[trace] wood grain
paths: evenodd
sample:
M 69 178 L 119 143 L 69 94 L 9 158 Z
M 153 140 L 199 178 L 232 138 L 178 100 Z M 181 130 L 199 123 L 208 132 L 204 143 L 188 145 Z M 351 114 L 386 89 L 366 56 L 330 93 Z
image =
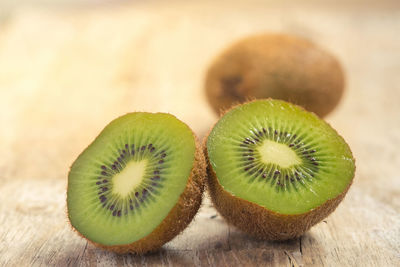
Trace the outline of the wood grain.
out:
M 0 26 L 0 152 L 0 266 L 226 266 L 400 266 L 400 154 L 397 150 L 400 144 L 400 10 L 398 2 L 380 4 L 324 3 L 258 1 L 234 2 L 159 2 L 143 3 L 139 1 L 124 5 L 61 9 L 45 7 L 16 8 L 8 13 Z M 342 62 L 347 72 L 347 92 L 339 106 L 327 119 L 348 141 L 357 161 L 356 179 L 344 201 L 334 213 L 298 240 L 277 243 L 254 240 L 227 225 L 207 199 L 189 228 L 158 252 L 148 256 L 118 255 L 94 248 L 73 232 L 67 221 L 65 208 L 66 178 L 70 164 L 110 120 L 124 113 L 137 110 L 170 112 L 190 125 L 201 138 L 215 121 L 216 117 L 206 101 L 202 86 L 206 68 L 220 50 L 242 36 L 265 31 L 281 31 L 305 36 L 332 51 Z

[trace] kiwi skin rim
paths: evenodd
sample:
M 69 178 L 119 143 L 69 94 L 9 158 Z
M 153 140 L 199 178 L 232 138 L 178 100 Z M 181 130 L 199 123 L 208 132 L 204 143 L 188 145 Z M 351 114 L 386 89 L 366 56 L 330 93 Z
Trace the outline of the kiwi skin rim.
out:
M 198 139 L 194 134 L 196 150 L 193 166 L 184 191 L 180 196 L 178 201 L 165 218 L 148 236 L 129 244 L 108 246 L 89 240 L 70 224 L 73 230 L 89 242 L 96 246 L 106 250 L 115 252 L 119 254 L 131 253 L 140 255 L 156 251 L 163 245 L 171 240 L 185 229 L 193 219 L 201 205 L 206 179 L 206 167 L 205 158 Z
M 226 220 L 230 224 L 236 227 L 242 231 L 258 239 L 273 241 L 282 241 L 296 238 L 302 235 L 313 226 L 325 218 L 336 209 L 345 196 L 354 180 L 354 176 L 344 191 L 336 197 L 328 200 L 321 205 L 303 214 L 289 215 L 277 213 L 252 202 L 246 200 L 235 196 L 224 190 L 219 181 L 212 167 L 208 157 L 207 144 L 208 137 L 215 125 L 214 125 L 204 139 L 202 144 L 207 164 L 207 178 L 208 191 L 217 210 Z M 242 104 L 238 104 L 223 112 L 224 114 Z M 255 101 L 257 100 L 245 102 L 244 104 Z

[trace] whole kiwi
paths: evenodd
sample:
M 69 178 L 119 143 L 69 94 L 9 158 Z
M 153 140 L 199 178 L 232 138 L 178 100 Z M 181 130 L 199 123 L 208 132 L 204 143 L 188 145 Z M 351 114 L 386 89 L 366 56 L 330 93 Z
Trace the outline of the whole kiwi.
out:
M 271 98 L 284 100 L 302 106 L 306 109 L 315 113 L 322 118 L 335 108 L 342 96 L 344 90 L 345 78 L 341 65 L 333 55 L 306 39 L 286 34 L 263 34 L 249 37 L 239 41 L 228 48 L 214 61 L 207 72 L 205 84 L 206 94 L 213 108 L 219 113 L 229 108 L 234 104 L 242 103 L 250 99 Z

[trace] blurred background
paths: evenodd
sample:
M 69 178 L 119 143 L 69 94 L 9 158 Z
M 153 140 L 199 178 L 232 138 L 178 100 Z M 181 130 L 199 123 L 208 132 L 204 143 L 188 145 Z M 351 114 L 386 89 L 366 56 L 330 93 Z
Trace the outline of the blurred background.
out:
M 0 86 L 1 124 L 6 125 L 0 133 L 2 155 L 14 150 L 18 155 L 18 162 L 26 167 L 11 170 L 33 178 L 47 176 L 46 169 L 37 166 L 51 166 L 58 171 L 51 175 L 64 179 L 69 165 L 77 155 L 99 132 L 109 121 L 122 114 L 133 111 L 170 112 L 189 124 L 201 139 L 217 119 L 205 96 L 204 80 L 207 69 L 216 56 L 234 41 L 255 33 L 280 32 L 298 35 L 309 39 L 334 54 L 344 66 L 346 77 L 346 91 L 338 107 L 326 118 L 349 140 L 385 135 L 385 139 L 396 138 L 398 130 L 384 113 L 393 114 L 397 109 L 400 96 L 398 74 L 400 67 L 400 10 L 398 1 L 220 1 L 131 1 L 23 0 L 19 1 L 1 0 L 0 5 Z M 368 143 L 370 148 L 378 145 L 378 137 Z M 374 123 L 375 128 L 366 123 L 361 123 L 363 119 Z M 15 164 L 4 163 L 7 170 Z
M 269 32 L 282 32 L 305 37 L 333 53 L 343 65 L 346 76 L 346 91 L 340 103 L 326 119 L 349 143 L 357 160 L 357 173 L 354 187 L 345 202 L 342 214 L 359 212 L 350 208 L 369 206 L 380 212 L 379 218 L 390 215 L 361 230 L 365 232 L 375 227 L 395 230 L 363 238 L 370 243 L 383 242 L 382 250 L 395 260 L 399 246 L 400 179 L 398 168 L 400 161 L 398 150 L 400 140 L 400 0 L 283 1 L 262 0 L 236 1 L 166 1 L 24 0 L 0 0 L 0 140 L 0 179 L 2 183 L 0 187 L 0 221 L 15 220 L 16 224 L 38 222 L 47 222 L 43 214 L 65 226 L 65 186 L 69 166 L 78 155 L 95 137 L 108 122 L 120 115 L 131 111 L 170 112 L 188 124 L 201 139 L 218 118 L 205 97 L 204 78 L 208 67 L 217 55 L 234 41 L 251 34 Z M 32 238 L 17 238 L 17 244 L 24 246 L 35 240 L 32 249 L 47 240 L 40 234 L 48 229 L 43 226 L 34 233 Z M 363 212 L 355 222 L 347 221 L 355 239 L 362 221 L 374 220 L 374 216 Z M 4 262 L 23 254 L 17 245 L 3 257 Z M 361 250 L 374 254 L 380 253 L 378 248 L 365 245 Z M 67 229 L 73 244 L 85 244 Z M 345 247 L 350 245 L 345 238 L 339 243 Z M 11 237 L 3 237 L 4 241 L 11 242 Z M 4 196 L 15 192 L 9 199 Z

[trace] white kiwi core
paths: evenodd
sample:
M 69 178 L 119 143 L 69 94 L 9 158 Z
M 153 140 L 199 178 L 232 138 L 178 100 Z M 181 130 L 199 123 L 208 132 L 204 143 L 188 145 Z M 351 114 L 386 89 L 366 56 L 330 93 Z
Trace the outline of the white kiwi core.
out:
M 147 160 L 142 160 L 140 161 L 130 161 L 121 172 L 115 175 L 112 180 L 113 183 L 112 192 L 121 196 L 122 197 L 126 197 L 132 190 L 134 188 L 139 185 L 142 181 L 144 176 L 147 165 Z
M 266 164 L 270 163 L 271 164 L 275 164 L 283 168 L 287 168 L 296 165 L 300 164 L 302 161 L 294 151 L 290 147 L 285 144 L 283 144 L 268 140 L 265 140 L 262 145 L 258 147 L 258 152 L 260 153 L 262 161 Z

